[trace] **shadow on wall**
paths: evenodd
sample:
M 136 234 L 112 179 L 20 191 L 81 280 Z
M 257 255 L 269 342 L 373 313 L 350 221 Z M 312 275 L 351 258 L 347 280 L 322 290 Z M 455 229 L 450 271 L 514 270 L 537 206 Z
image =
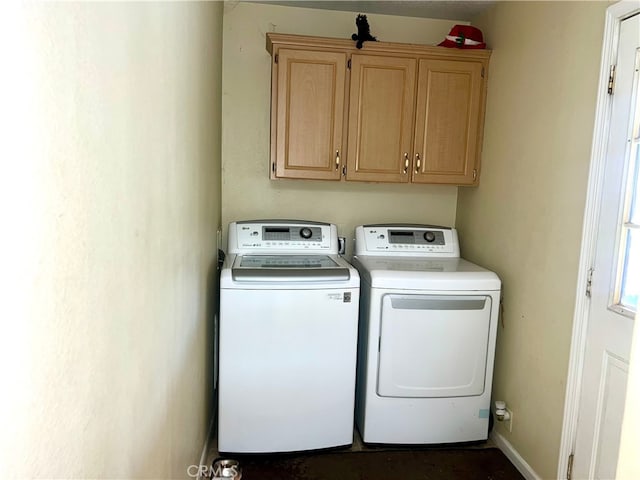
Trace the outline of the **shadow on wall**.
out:
M 214 379 L 217 374 L 217 364 L 215 359 L 217 348 L 217 322 L 219 306 L 219 264 L 215 257 L 208 267 L 204 290 L 207 295 L 204 316 L 195 323 L 196 327 L 185 337 L 185 342 L 181 345 L 175 345 L 173 352 L 173 365 L 168 382 L 169 388 L 165 396 L 166 404 L 157 410 L 165 414 L 157 418 L 156 432 L 144 437 L 157 440 L 146 449 L 146 454 L 139 458 L 127 460 L 132 464 L 132 478 L 189 478 L 187 470 L 189 465 L 199 465 L 203 447 L 208 437 L 210 425 L 216 410 L 216 395 L 214 389 Z M 173 438 L 176 423 L 189 422 L 195 418 L 205 418 L 206 423 L 195 428 L 192 436 L 188 439 Z M 171 447 L 167 450 L 167 444 L 174 445 L 182 442 L 196 442 L 186 464 L 182 465 L 175 464 L 180 449 Z M 202 392 L 205 398 L 195 398 L 190 402 L 190 394 L 198 395 Z M 192 408 L 201 408 L 205 411 L 194 412 Z M 193 389 L 199 385 L 204 385 L 203 389 Z M 154 403 L 162 405 L 162 398 Z M 150 404 L 155 402 L 150 398 Z M 161 465 L 157 460 L 162 459 Z

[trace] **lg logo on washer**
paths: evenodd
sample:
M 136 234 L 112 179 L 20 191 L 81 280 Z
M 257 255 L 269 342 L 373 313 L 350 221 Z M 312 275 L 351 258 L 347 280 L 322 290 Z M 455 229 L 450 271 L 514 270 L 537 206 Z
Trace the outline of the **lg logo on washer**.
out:
M 328 298 L 331 300 L 341 301 L 344 303 L 351 303 L 351 292 L 345 292 L 343 293 L 331 293 L 327 294 Z

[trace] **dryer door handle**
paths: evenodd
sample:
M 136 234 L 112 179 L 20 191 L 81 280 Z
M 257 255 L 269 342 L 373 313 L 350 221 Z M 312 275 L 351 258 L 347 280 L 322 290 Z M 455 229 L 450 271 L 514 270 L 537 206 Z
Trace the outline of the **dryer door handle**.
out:
M 396 309 L 411 310 L 484 310 L 487 297 L 471 296 L 467 297 L 461 296 L 428 296 L 416 295 L 414 296 L 393 296 L 391 299 L 392 308 Z

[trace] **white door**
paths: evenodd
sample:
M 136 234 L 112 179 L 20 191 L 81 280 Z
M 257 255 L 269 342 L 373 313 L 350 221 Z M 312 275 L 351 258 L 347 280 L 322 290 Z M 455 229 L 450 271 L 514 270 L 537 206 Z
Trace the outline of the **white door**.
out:
M 572 473 L 572 478 L 615 479 L 621 427 L 624 407 L 630 346 L 639 289 L 638 274 L 640 270 L 640 219 L 638 178 L 640 118 L 638 98 L 640 55 L 640 14 L 621 22 L 614 94 L 598 228 L 598 235 L 592 277 L 587 338 Z

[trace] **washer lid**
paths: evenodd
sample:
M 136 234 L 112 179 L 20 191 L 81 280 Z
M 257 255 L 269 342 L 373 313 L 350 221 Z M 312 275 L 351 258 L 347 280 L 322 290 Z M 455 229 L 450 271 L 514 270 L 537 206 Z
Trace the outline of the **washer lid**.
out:
M 345 281 L 350 279 L 350 273 L 349 268 L 339 264 L 328 255 L 244 255 L 237 256 L 231 269 L 233 280 L 241 282 L 264 281 L 311 281 L 326 280 Z
M 416 290 L 439 290 L 443 291 L 458 290 L 500 290 L 501 281 L 496 274 L 484 268 L 460 258 L 388 257 L 359 255 L 354 257 L 352 263 L 358 270 L 362 279 L 373 287 Z

